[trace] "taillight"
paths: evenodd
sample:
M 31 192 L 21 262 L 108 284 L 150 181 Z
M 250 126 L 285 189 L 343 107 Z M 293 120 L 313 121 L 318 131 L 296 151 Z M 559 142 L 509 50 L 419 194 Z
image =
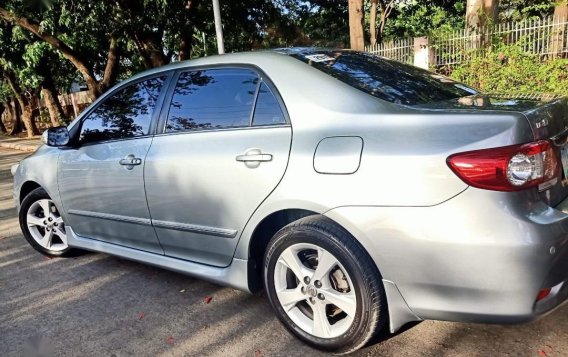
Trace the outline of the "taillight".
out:
M 554 185 L 559 178 L 560 168 L 557 156 L 550 142 L 542 140 L 533 143 L 472 151 L 452 155 L 447 160 L 449 167 L 468 185 L 478 188 L 501 191 L 516 191 L 538 186 L 542 191 Z

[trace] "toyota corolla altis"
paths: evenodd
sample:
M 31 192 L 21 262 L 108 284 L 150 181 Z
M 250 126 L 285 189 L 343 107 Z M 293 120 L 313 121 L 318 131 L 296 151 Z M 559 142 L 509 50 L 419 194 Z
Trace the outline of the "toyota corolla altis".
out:
M 358 52 L 342 50 L 286 49 L 208 57 L 157 68 L 137 75 L 108 91 L 67 127 L 51 128 L 44 133 L 44 145 L 14 168 L 14 194 L 24 237 L 39 253 L 65 257 L 77 249 L 103 252 L 155 265 L 254 293 L 264 290 L 277 316 L 289 330 L 306 342 L 321 349 L 347 353 L 363 346 L 384 327 L 394 332 L 408 322 L 429 319 L 493 323 L 527 322 L 558 307 L 568 297 L 568 99 L 528 100 L 489 97 L 451 79 L 404 64 Z

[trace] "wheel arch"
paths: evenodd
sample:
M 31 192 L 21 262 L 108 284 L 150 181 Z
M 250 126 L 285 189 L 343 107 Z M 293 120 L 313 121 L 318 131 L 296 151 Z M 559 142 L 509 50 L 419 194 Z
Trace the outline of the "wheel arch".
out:
M 280 229 L 295 221 L 308 216 L 319 215 L 331 221 L 340 228 L 349 234 L 361 247 L 369 256 L 374 264 L 382 280 L 381 270 L 377 263 L 370 253 L 366 246 L 365 242 L 360 240 L 353 232 L 336 220 L 323 213 L 319 213 L 308 209 L 295 208 L 293 209 L 282 209 L 271 213 L 266 216 L 257 224 L 252 233 L 248 242 L 248 282 L 249 290 L 254 293 L 258 293 L 263 290 L 262 281 L 262 269 L 264 256 L 269 241 Z
M 304 217 L 315 215 L 319 215 L 320 213 L 306 209 L 283 209 L 270 213 L 257 224 L 252 233 L 248 245 L 248 282 L 249 290 L 253 293 L 258 293 L 263 290 L 262 277 L 262 262 L 268 243 L 275 233 L 288 224 Z
M 35 189 L 43 187 L 40 184 L 35 181 L 32 180 L 28 180 L 23 183 L 20 189 L 20 190 L 18 199 L 20 204 L 26 196 Z
M 363 233 L 358 231 L 350 222 L 343 220 L 342 217 L 332 214 L 320 213 L 307 209 L 297 209 L 282 209 L 271 213 L 264 217 L 255 227 L 248 243 L 248 266 L 247 277 L 249 290 L 253 293 L 260 293 L 263 289 L 262 276 L 263 258 L 269 241 L 276 232 L 285 226 L 297 220 L 308 216 L 317 215 L 325 217 L 352 236 L 355 240 L 370 257 L 379 274 L 382 283 L 385 290 L 388 315 L 389 330 L 392 334 L 409 322 L 421 320 L 408 306 L 404 298 L 398 289 L 395 282 L 383 278 L 379 264 L 376 260 L 370 253 L 368 247 L 368 238 Z

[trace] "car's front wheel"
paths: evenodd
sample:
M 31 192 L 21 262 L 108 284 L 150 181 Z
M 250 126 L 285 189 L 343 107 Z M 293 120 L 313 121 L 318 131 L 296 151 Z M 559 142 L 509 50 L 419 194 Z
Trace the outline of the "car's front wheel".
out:
M 28 194 L 22 201 L 19 216 L 19 220 L 22 231 L 25 238 L 32 247 L 44 255 L 53 256 L 62 256 L 70 254 L 72 250 L 68 245 L 65 224 L 54 202 L 43 188 L 37 188 Z
M 305 342 L 317 348 L 342 353 L 348 353 L 363 346 L 382 329 L 387 318 L 385 299 L 379 273 L 371 259 L 361 246 L 344 230 L 325 217 L 317 216 L 310 216 L 294 222 L 280 230 L 270 241 L 264 261 L 264 283 L 270 303 L 285 326 Z

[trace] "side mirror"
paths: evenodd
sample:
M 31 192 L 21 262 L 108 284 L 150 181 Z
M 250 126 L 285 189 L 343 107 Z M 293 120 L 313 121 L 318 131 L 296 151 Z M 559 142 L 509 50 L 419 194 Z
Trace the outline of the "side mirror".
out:
M 70 136 L 67 127 L 63 126 L 56 127 L 50 128 L 44 131 L 42 135 L 42 142 L 48 146 L 56 147 L 67 146 L 70 140 Z

